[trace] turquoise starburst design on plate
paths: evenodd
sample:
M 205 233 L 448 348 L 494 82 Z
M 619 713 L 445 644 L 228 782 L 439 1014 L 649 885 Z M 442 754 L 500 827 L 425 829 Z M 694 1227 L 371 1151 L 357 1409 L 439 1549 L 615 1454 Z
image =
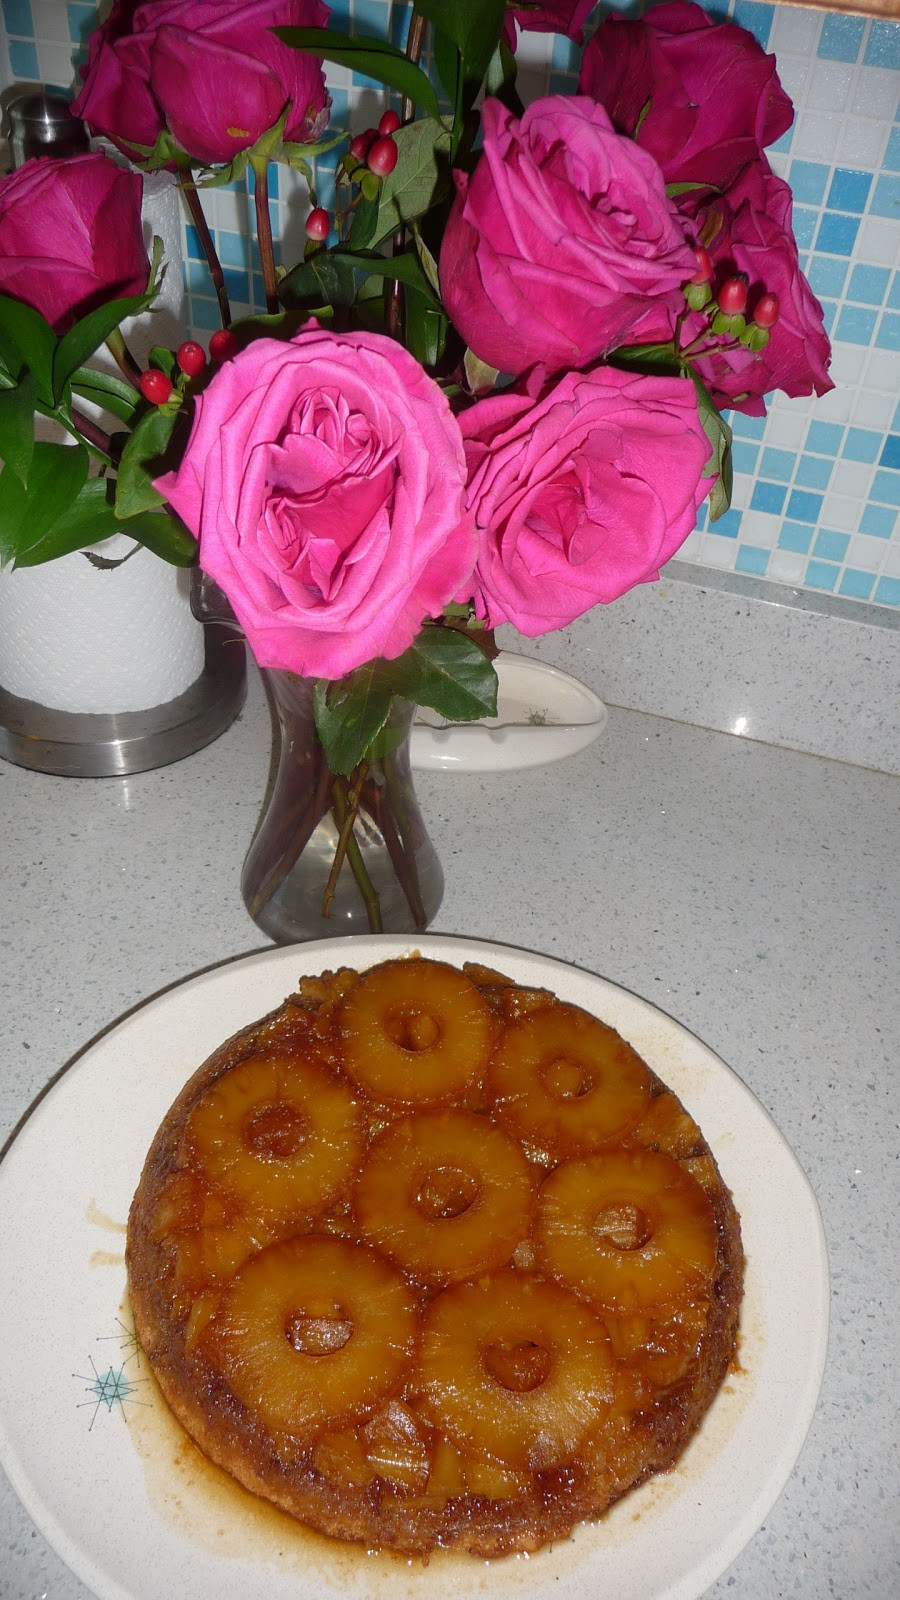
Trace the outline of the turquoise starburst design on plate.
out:
M 133 1360 L 140 1366 L 141 1352 L 136 1334 L 117 1317 L 118 1331 L 112 1335 L 98 1336 L 97 1342 L 105 1342 L 110 1339 L 117 1339 L 121 1351 L 129 1351 L 119 1367 L 109 1366 L 101 1371 L 90 1354 L 88 1358 L 91 1369 L 91 1375 L 72 1373 L 73 1377 L 84 1383 L 87 1398 L 77 1402 L 78 1408 L 91 1408 L 91 1414 L 88 1432 L 92 1431 L 98 1416 L 104 1411 L 108 1416 L 118 1406 L 127 1417 L 126 1405 L 151 1405 L 151 1401 L 141 1397 L 140 1391 L 148 1383 L 146 1378 L 126 1375 L 125 1368 Z

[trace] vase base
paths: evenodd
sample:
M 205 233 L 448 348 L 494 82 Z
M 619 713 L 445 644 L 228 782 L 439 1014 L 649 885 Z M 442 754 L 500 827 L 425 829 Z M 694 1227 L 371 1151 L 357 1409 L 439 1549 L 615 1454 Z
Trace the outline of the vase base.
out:
M 246 654 L 243 642 L 209 626 L 205 632 L 205 667 L 196 681 L 182 694 L 164 704 L 141 711 L 117 713 L 79 713 L 53 709 L 0 689 L 0 756 L 14 764 L 57 776 L 88 777 L 122 776 L 167 765 L 188 756 L 218 738 L 234 720 L 243 705 L 247 689 Z

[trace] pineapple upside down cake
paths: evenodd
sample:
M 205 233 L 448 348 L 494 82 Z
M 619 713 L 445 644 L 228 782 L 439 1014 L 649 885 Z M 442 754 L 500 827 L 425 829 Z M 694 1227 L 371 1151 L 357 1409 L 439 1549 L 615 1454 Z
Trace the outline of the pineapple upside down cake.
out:
M 204 1452 L 246 1486 L 326 1535 L 411 1554 L 450 1546 L 485 1558 L 535 1549 L 602 1513 L 632 1487 L 676 1461 L 716 1396 L 734 1353 L 744 1270 L 738 1216 L 706 1142 L 681 1104 L 617 1032 L 580 1009 L 480 966 L 455 967 L 415 957 L 305 980 L 280 1009 L 227 1041 L 192 1077 L 165 1117 L 149 1152 L 128 1222 L 129 1287 L 137 1332 L 171 1409 Z

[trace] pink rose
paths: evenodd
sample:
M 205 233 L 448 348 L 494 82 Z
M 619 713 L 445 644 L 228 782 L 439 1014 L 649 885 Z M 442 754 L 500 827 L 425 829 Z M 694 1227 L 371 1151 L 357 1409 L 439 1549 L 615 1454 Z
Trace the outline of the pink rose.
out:
M 458 331 L 481 360 L 506 373 L 518 375 L 539 362 L 550 371 L 583 366 L 621 343 L 634 323 L 654 301 L 677 293 L 696 268 L 679 219 L 666 193 L 654 158 L 614 132 L 604 109 L 586 97 L 551 97 L 533 102 L 519 121 L 494 98 L 483 106 L 484 149 L 472 177 L 455 173 L 457 192 L 440 252 L 440 284 L 447 311 Z
M 476 572 L 476 607 L 492 627 L 508 621 L 529 638 L 563 627 L 599 603 L 609 603 L 637 584 L 653 580 L 695 526 L 696 514 L 712 483 L 702 475 L 711 450 L 698 415 L 695 385 L 685 378 L 640 376 L 601 366 L 584 373 L 569 373 L 535 402 L 515 391 L 480 401 L 460 417 L 470 474 L 467 501 L 481 540 Z
M 142 177 L 122 169 L 102 153 L 90 153 L 64 159 L 34 158 L 0 180 L 0 292 L 22 301 L 39 311 L 59 334 L 105 301 L 141 294 L 147 288 L 149 265 L 141 221 Z
M 791 397 L 825 393 L 834 387 L 827 370 L 831 353 L 820 305 L 801 270 L 792 227 L 792 198 L 789 186 L 775 175 L 763 156 L 748 168 L 728 192 L 705 207 L 692 205 L 686 195 L 686 209 L 696 214 L 696 226 L 720 227 L 708 247 L 714 268 L 714 290 L 737 271 L 747 275 L 749 290 L 747 320 L 763 293 L 776 293 L 780 311 L 765 348 L 756 355 L 742 346 L 732 349 L 728 338 L 717 342 L 716 352 L 693 360 L 718 408 L 731 407 L 752 415 L 765 415 L 764 395 L 778 388 Z M 682 328 L 681 345 L 703 333 L 703 318 L 694 315 Z
M 327 122 L 328 104 L 321 64 L 313 57 L 283 45 L 270 30 L 279 26 L 326 26 L 330 12 L 320 0 L 144 0 L 119 0 L 107 22 L 92 36 L 84 86 L 72 108 L 94 132 L 108 136 L 128 153 L 132 144 L 152 145 L 164 127 L 194 160 L 207 165 L 228 163 L 239 151 L 251 148 L 289 106 L 284 139 L 306 143 L 318 137 Z
M 261 337 L 221 368 L 199 399 L 186 453 L 177 471 L 164 476 L 156 485 L 199 539 L 201 565 L 223 588 L 260 664 L 334 680 L 377 656 L 393 660 L 408 648 L 425 618 L 436 616 L 473 571 L 476 536 L 463 510 L 466 469 L 460 428 L 440 388 L 398 343 L 375 333 L 334 334 L 311 323 L 290 342 Z
M 512 5 L 508 7 L 504 28 L 504 36 L 511 49 L 515 49 L 516 35 L 515 23 L 523 31 L 559 33 L 568 37 L 580 44 L 583 37 L 583 24 L 594 7 L 596 0 L 550 0 L 547 4 L 535 3 L 520 6 Z
M 659 161 L 666 183 L 691 182 L 726 188 L 743 168 L 786 131 L 793 121 L 793 106 L 778 81 L 774 57 L 766 54 L 748 31 L 730 22 L 716 22 L 690 0 L 674 0 L 651 10 L 643 20 L 632 21 L 616 15 L 607 17 L 585 49 L 578 89 L 604 104 L 617 131 L 635 139 Z

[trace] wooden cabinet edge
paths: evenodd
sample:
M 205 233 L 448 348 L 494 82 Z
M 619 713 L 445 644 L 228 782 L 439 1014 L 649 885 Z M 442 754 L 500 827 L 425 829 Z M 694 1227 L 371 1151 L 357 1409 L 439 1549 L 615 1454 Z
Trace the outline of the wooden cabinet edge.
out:
M 789 5 L 798 5 L 802 7 L 887 20 L 900 21 L 900 0 L 776 0 L 776 4 Z

